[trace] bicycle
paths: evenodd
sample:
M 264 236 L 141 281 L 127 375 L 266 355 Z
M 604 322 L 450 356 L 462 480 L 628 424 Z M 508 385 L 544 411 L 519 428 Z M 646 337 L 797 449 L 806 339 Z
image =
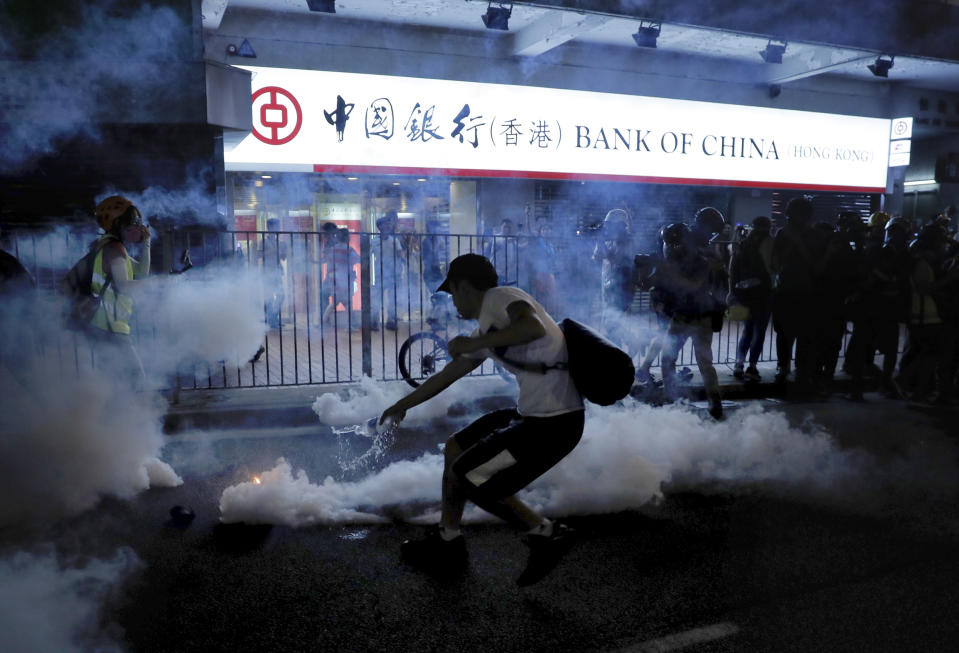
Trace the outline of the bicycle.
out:
M 429 329 L 411 334 L 402 344 L 398 352 L 398 365 L 402 378 L 412 387 L 418 387 L 422 380 L 434 374 L 450 362 L 447 339 L 437 333 L 437 331 L 449 331 L 451 321 L 456 319 L 448 310 L 440 317 L 432 316 L 426 321 Z M 495 362 L 494 367 L 497 374 L 508 382 L 513 383 L 515 377 Z M 431 297 L 435 310 L 439 301 Z

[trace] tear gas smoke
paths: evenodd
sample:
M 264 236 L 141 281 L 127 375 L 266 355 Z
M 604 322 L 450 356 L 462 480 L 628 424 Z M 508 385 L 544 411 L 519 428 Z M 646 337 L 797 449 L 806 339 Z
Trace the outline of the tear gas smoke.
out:
M 0 325 L 6 335 L 0 349 L 0 525 L 23 521 L 45 521 L 76 514 L 95 506 L 103 496 L 129 498 L 150 486 L 173 486 L 182 482 L 174 470 L 158 458 L 165 442 L 161 426 L 166 407 L 160 395 L 135 391 L 123 375 L 90 367 L 90 356 L 96 365 L 97 343 L 83 344 L 83 337 L 61 332 L 59 315 L 60 299 L 43 290 L 18 298 L 5 298 L 0 315 Z M 139 349 L 151 384 L 163 386 L 187 360 L 246 360 L 265 335 L 259 281 L 254 271 L 240 271 L 211 278 L 182 276 L 154 278 L 155 287 L 137 300 L 137 319 L 153 318 L 155 339 L 142 338 Z M 80 344 L 74 351 L 74 336 Z
M 92 559 L 81 565 L 68 564 L 54 550 L 41 554 L 21 552 L 0 560 L 0 649 L 8 653 L 32 653 L 38 651 L 76 652 L 87 651 L 121 651 L 119 627 L 102 624 L 101 605 L 116 591 L 119 584 L 141 566 L 132 550 L 123 548 L 117 550 L 112 559 Z
M 683 406 L 655 408 L 629 400 L 623 407 L 589 408 L 583 440 L 571 455 L 521 493 L 521 497 L 537 509 L 554 516 L 603 513 L 640 508 L 662 497 L 663 488 L 694 488 L 700 491 L 735 491 L 748 485 L 774 495 L 833 502 L 836 493 L 850 501 L 869 489 L 852 492 L 852 485 L 875 463 L 864 452 L 840 450 L 828 433 L 812 424 L 799 428 L 791 427 L 783 414 L 764 410 L 757 403 L 734 412 L 722 423 L 706 420 Z M 439 501 L 443 454 L 429 451 L 418 458 L 390 464 L 355 482 L 325 478 L 319 485 L 311 483 L 304 471 L 294 472 L 284 459 L 262 477 L 262 486 L 244 482 L 224 490 L 220 503 L 222 522 L 279 523 L 294 526 L 379 521 L 385 507 Z M 331 394 L 320 398 L 314 407 L 324 420 L 361 417 L 402 395 L 405 390 L 368 382 L 344 398 Z M 469 381 L 454 385 L 449 391 L 477 396 Z M 490 519 L 484 512 L 470 508 L 466 515 L 467 520 Z M 404 428 L 413 427 L 413 421 L 402 423 L 395 437 L 402 440 Z M 421 414 L 417 421 L 423 425 L 430 420 Z
M 317 397 L 312 407 L 322 423 L 335 426 L 360 423 L 374 416 L 378 417 L 388 407 L 411 391 L 409 386 L 401 382 L 378 382 L 369 377 L 362 377 L 359 384 L 345 390 L 342 394 L 326 393 Z M 416 427 L 448 414 L 450 407 L 458 403 L 469 404 L 480 396 L 515 393 L 515 387 L 497 376 L 486 378 L 482 377 L 455 384 L 427 402 L 411 409 L 401 425 L 408 427 Z
M 162 409 L 152 397 L 114 384 L 111 378 L 99 377 L 79 378 L 61 374 L 55 362 L 38 358 L 19 370 L 4 369 L 0 386 L 3 408 L 0 413 L 0 524 L 57 518 L 79 513 L 96 505 L 102 496 L 129 498 L 152 484 L 178 485 L 181 481 L 174 471 L 157 459 L 163 440 L 161 425 Z
M 157 338 L 149 357 L 156 368 L 167 374 L 174 373 L 177 362 L 203 361 L 207 362 L 228 361 L 240 363 L 248 359 L 263 341 L 267 330 L 263 314 L 262 281 L 259 273 L 251 267 L 209 269 L 207 274 L 198 273 L 159 278 L 160 291 L 151 312 L 156 329 Z
M 214 209 L 214 198 L 209 189 L 212 185 L 205 180 L 212 178 L 213 173 L 210 167 L 187 165 L 186 179 L 191 181 L 175 188 L 167 188 L 160 186 L 150 186 L 143 190 L 137 190 L 109 187 L 99 193 L 95 198 L 94 205 L 110 196 L 119 195 L 127 198 L 138 208 L 147 222 L 154 218 L 170 220 L 175 224 L 208 224 L 219 226 L 222 219 Z
M 41 55 L 25 65 L 13 59 L 4 66 L 4 96 L 9 98 L 10 118 L 0 124 L 0 139 L 5 145 L 0 161 L 0 172 L 13 173 L 37 157 L 54 152 L 59 138 L 85 136 L 95 140 L 98 135 L 98 123 L 116 121 L 117 94 L 141 99 L 154 98 L 174 72 L 170 64 L 179 54 L 182 33 L 189 33 L 190 26 L 169 7 L 154 7 L 145 3 L 132 13 L 115 2 L 88 3 L 78 9 L 77 20 L 59 31 L 44 35 L 41 43 L 32 44 Z M 12 54 L 21 39 L 13 23 L 0 25 L 0 47 Z

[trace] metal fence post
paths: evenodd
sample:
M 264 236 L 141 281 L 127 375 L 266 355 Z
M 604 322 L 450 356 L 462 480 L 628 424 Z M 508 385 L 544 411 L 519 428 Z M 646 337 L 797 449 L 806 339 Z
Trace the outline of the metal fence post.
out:
M 361 251 L 360 255 L 361 265 L 360 286 L 361 294 L 361 341 L 362 373 L 367 376 L 372 377 L 372 319 L 371 302 L 372 298 L 371 287 L 371 270 L 370 266 L 371 254 L 371 239 L 369 233 L 360 233 Z

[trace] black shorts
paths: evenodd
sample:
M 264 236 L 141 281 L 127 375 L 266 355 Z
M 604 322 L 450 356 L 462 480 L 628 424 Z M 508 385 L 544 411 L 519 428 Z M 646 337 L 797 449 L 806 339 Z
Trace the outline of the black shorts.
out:
M 478 492 L 495 499 L 511 496 L 550 469 L 573 450 L 581 438 L 584 426 L 584 411 L 580 410 L 549 417 L 523 417 L 514 409 L 505 409 L 483 416 L 453 436 L 462 451 L 451 466 L 452 472 L 460 482 Z

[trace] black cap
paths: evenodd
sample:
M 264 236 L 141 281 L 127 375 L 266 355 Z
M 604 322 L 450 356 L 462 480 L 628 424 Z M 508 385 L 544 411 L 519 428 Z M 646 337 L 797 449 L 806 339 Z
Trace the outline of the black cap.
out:
M 446 280 L 438 287 L 436 292 L 451 292 L 449 285 L 451 281 L 468 280 L 477 290 L 486 290 L 498 285 L 498 275 L 492 263 L 484 256 L 473 253 L 469 253 L 458 256 L 450 262 Z

